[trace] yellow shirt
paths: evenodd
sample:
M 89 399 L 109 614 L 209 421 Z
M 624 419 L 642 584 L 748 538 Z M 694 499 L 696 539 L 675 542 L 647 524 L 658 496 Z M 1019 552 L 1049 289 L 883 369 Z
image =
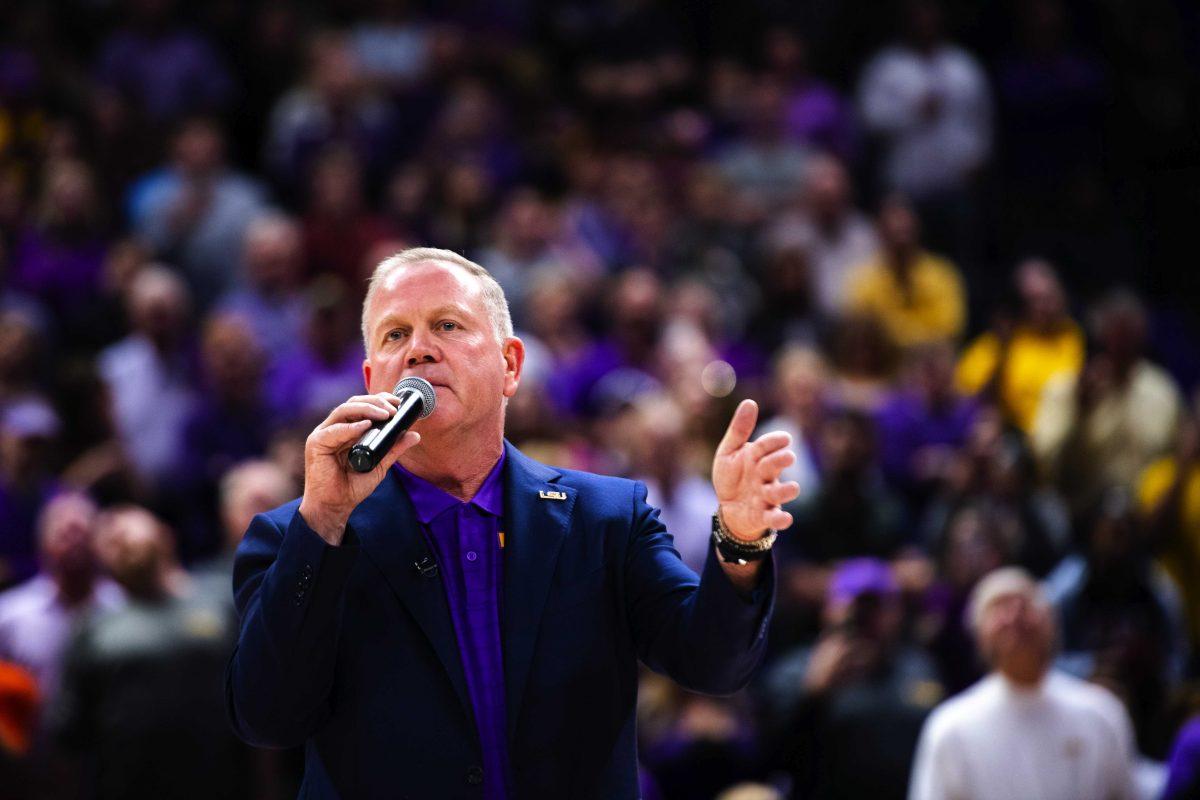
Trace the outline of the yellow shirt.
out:
M 1059 475 L 1065 447 L 1078 427 L 1079 431 L 1066 467 L 1076 473 L 1069 482 L 1078 494 L 1072 501 L 1098 497 L 1106 486 L 1134 486 L 1143 469 L 1168 451 L 1175 436 L 1181 400 L 1173 379 L 1161 368 L 1144 359 L 1133 368 L 1126 385 L 1112 388 L 1099 396 L 1089 414 L 1081 421 L 1077 414 L 1077 377 L 1062 374 L 1048 381 L 1042 395 L 1030 439 L 1034 452 L 1047 475 Z
M 1027 433 L 1032 431 L 1045 384 L 1053 377 L 1063 374 L 1076 376 L 1082 368 L 1085 356 L 1085 341 L 1083 333 L 1074 322 L 1069 322 L 1056 333 L 1042 334 L 1018 326 L 1009 344 L 1007 362 L 1000 388 L 1000 397 L 1013 422 Z M 959 391 L 967 395 L 974 395 L 985 387 L 999 366 L 1001 347 L 999 338 L 989 332 L 980 336 L 968 346 L 957 364 L 955 380 Z
M 1186 607 L 1189 627 L 1193 642 L 1200 642 L 1200 467 L 1193 467 L 1183 487 L 1180 506 L 1179 535 L 1171 537 L 1163 542 L 1160 560 L 1163 566 L 1177 584 Z M 1178 465 L 1174 457 L 1165 457 L 1150 465 L 1142 474 L 1138 490 L 1138 500 L 1143 512 L 1149 512 L 1158 504 L 1176 479 Z
M 961 279 L 955 266 L 944 259 L 922 251 L 911 268 L 908 291 L 903 291 L 893 272 L 877 257 L 859 266 L 850 276 L 847 293 L 849 310 L 870 315 L 877 318 L 895 343 L 904 347 L 940 340 L 956 338 L 962 331 L 965 319 L 965 294 Z

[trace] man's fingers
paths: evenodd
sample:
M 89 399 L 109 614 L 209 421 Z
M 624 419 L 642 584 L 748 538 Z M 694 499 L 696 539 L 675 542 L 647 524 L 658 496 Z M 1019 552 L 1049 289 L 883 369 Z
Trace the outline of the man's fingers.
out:
M 739 404 L 717 449 L 717 455 L 725 455 L 733 452 L 746 443 L 752 433 L 757 422 L 758 408 L 756 401 L 746 399 Z
M 326 420 L 326 424 L 332 424 L 357 421 L 362 419 L 375 420 L 388 420 L 394 412 L 394 409 L 386 409 L 379 404 L 359 401 L 345 403 L 334 409 Z
M 786 482 L 774 482 L 766 484 L 763 489 L 763 495 L 767 503 L 774 506 L 789 502 L 794 499 L 799 495 L 799 484 L 793 480 Z
M 765 456 L 789 446 L 792 441 L 791 435 L 784 431 L 772 431 L 761 436 L 756 439 L 752 446 L 752 454 L 754 458 L 760 459 Z
M 371 420 L 367 419 L 361 419 L 356 421 L 335 423 L 316 430 L 310 437 L 313 444 L 323 452 L 337 452 L 347 447 L 360 438 L 370 428 Z
M 764 516 L 764 520 L 767 527 L 781 531 L 791 527 L 793 520 L 792 514 L 779 508 L 775 508 L 768 511 Z
M 793 451 L 786 449 L 781 449 L 763 457 L 758 461 L 756 469 L 759 479 L 766 482 L 776 480 L 783 470 L 795 463 L 797 457 Z
M 398 397 L 384 393 L 373 395 L 362 395 L 354 396 L 332 410 L 317 428 L 340 422 L 352 421 L 356 418 L 386 419 L 392 414 L 398 402 Z M 377 412 L 366 411 L 367 408 L 377 409 Z

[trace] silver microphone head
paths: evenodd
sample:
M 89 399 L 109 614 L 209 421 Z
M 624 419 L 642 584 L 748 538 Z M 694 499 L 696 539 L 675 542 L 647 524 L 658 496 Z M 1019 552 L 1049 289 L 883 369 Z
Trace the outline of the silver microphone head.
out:
M 425 379 L 413 376 L 401 379 L 395 386 L 392 393 L 398 396 L 402 390 L 408 390 L 415 391 L 421 395 L 422 401 L 422 408 L 418 418 L 426 418 L 434 411 L 437 401 L 434 387 Z

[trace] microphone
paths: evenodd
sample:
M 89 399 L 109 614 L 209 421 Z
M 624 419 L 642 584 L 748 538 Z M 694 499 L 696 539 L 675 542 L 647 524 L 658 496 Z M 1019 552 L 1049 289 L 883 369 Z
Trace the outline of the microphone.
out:
M 390 450 L 396 440 L 418 420 L 429 416 L 436 408 L 436 396 L 433 386 L 423 378 L 407 377 L 397 383 L 392 393 L 401 400 L 393 416 L 386 420 L 377 421 L 350 450 L 348 458 L 349 464 L 356 472 L 363 473 L 372 471 Z

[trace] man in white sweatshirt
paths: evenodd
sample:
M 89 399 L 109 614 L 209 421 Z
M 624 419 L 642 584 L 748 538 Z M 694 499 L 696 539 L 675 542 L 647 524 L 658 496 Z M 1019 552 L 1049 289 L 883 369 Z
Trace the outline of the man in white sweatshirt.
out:
M 1134 742 L 1131 723 L 1121 703 L 1104 689 L 1051 669 L 1055 644 L 1055 624 L 1050 606 L 1035 581 L 1020 568 L 1002 568 L 991 573 L 976 586 L 968 611 L 981 654 L 993 671 L 971 688 L 940 705 L 928 719 L 921 734 L 910 786 L 910 800 L 1131 800 L 1136 796 L 1133 783 Z

